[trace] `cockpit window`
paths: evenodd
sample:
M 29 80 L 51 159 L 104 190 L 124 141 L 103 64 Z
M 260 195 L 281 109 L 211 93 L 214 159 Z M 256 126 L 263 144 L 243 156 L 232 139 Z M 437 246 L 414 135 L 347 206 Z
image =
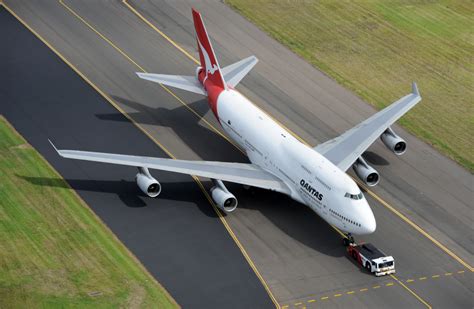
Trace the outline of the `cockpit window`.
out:
M 345 197 L 355 200 L 359 200 L 363 199 L 363 196 L 361 191 L 359 194 L 353 194 L 347 193 L 346 192 Z

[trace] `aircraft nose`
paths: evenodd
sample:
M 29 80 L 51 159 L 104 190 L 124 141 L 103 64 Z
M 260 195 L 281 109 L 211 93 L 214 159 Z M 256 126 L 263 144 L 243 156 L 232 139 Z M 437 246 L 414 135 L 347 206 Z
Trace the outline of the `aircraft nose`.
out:
M 376 221 L 372 211 L 370 207 L 367 202 L 365 209 L 364 220 L 364 221 L 361 227 L 362 233 L 363 234 L 370 234 L 376 231 Z

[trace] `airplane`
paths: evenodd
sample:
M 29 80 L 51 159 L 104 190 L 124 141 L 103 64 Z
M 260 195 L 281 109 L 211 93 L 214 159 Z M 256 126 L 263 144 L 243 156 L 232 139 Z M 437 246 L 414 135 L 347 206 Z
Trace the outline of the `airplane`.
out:
M 401 155 L 407 150 L 406 142 L 393 131 L 391 125 L 418 103 L 421 99 L 416 83 L 412 83 L 412 92 L 390 105 L 341 135 L 312 148 L 302 143 L 235 89 L 238 84 L 258 62 L 256 56 L 251 56 L 221 69 L 216 57 L 200 13 L 193 8 L 192 12 L 200 61 L 194 76 L 186 76 L 140 73 L 135 73 L 142 79 L 207 96 L 210 108 L 224 131 L 243 149 L 251 163 L 241 163 L 183 160 L 72 150 L 59 150 L 51 143 L 60 156 L 65 158 L 92 161 L 137 167 L 136 181 L 139 188 L 150 197 L 157 197 L 161 191 L 161 184 L 150 174 L 149 169 L 153 169 L 193 175 L 212 179 L 213 185 L 210 191 L 214 203 L 225 213 L 230 213 L 236 209 L 238 202 L 235 196 L 226 188 L 223 181 L 271 190 L 282 193 L 309 207 L 325 221 L 341 230 L 353 241 L 353 234 L 361 235 L 373 233 L 376 229 L 376 220 L 368 203 L 357 184 L 346 172 L 352 166 L 357 176 L 368 186 L 375 186 L 379 181 L 379 173 L 364 160 L 362 155 L 373 142 L 380 137 L 385 146 L 396 155 Z

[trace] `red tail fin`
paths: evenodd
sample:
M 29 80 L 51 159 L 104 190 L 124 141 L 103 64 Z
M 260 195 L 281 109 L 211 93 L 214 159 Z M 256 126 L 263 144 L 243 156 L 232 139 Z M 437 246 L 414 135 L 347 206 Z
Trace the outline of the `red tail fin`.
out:
M 224 80 L 218 63 L 208 36 L 200 13 L 194 9 L 192 9 L 193 15 L 194 24 L 197 36 L 197 41 L 201 65 L 203 69 L 208 80 L 209 80 L 215 85 L 223 89 L 227 88 Z

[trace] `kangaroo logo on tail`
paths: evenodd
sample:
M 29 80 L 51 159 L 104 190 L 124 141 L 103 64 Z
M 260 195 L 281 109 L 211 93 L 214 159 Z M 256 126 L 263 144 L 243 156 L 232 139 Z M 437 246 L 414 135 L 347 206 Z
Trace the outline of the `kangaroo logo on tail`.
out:
M 208 35 L 201 17 L 200 13 L 193 8 L 193 19 L 196 32 L 197 43 L 200 57 L 201 66 L 202 66 L 208 81 L 213 85 L 214 85 L 221 89 L 227 89 L 227 86 L 225 82 L 221 71 L 218 62 Z M 207 88 L 209 86 L 203 85 Z
M 206 77 L 208 73 L 211 75 L 213 75 L 216 70 L 217 72 L 218 68 L 216 64 L 212 65 L 211 62 L 210 58 L 207 52 L 198 39 L 198 41 L 199 47 L 203 55 L 204 59 L 206 72 Z

